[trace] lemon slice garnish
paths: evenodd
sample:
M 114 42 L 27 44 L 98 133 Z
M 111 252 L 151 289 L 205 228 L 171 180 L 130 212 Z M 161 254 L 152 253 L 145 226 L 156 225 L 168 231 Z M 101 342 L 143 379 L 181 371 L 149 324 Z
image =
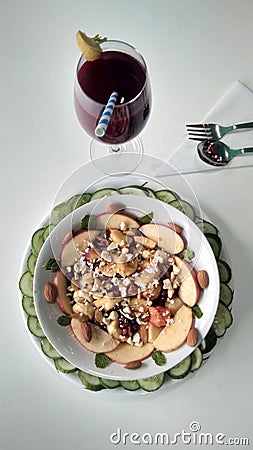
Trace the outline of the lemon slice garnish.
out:
M 106 41 L 104 40 L 108 40 L 106 38 L 102 38 L 98 35 L 92 38 L 88 37 L 85 33 L 79 30 L 78 30 L 76 34 L 76 38 L 77 44 L 79 48 L 83 54 L 84 58 L 88 61 L 93 61 L 101 57 L 102 51 L 101 46 L 100 48 L 100 43 Z

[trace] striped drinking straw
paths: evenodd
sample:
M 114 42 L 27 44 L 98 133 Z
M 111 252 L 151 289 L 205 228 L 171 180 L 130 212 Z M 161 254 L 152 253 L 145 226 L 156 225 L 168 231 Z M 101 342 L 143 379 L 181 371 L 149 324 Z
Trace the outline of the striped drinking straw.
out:
M 117 101 L 118 95 L 118 94 L 115 90 L 111 95 L 105 107 L 97 126 L 95 130 L 95 135 L 99 137 L 103 137 L 105 133 L 112 115 L 115 106 Z

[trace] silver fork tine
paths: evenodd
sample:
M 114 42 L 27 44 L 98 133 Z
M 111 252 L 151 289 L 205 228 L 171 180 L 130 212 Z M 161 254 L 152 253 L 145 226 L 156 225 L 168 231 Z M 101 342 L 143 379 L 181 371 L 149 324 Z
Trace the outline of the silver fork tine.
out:
M 202 123 L 198 124 L 186 124 L 186 128 L 204 128 L 208 127 L 209 129 L 209 125 L 205 123 Z
M 212 138 L 212 136 L 210 135 L 206 136 L 208 135 L 201 135 L 203 136 L 195 135 L 188 135 L 188 137 L 190 140 L 203 141 L 207 140 L 208 139 Z
M 197 136 L 195 135 L 206 136 L 211 136 L 212 134 L 211 130 L 207 129 L 205 130 L 201 130 L 197 131 L 196 129 L 196 131 L 188 130 L 188 134 L 190 135 L 194 135 Z
M 212 138 L 212 133 L 210 128 L 208 124 L 187 124 L 186 127 L 189 139 L 194 140 L 198 140 L 198 141 Z

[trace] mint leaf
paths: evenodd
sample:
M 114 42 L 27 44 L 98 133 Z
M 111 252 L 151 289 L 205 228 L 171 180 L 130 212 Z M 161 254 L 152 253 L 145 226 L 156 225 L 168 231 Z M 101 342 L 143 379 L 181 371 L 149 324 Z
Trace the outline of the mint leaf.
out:
M 100 353 L 95 355 L 95 364 L 97 368 L 102 368 L 102 369 L 106 367 L 110 364 L 111 360 L 104 354 L 102 353 Z
M 153 212 L 152 212 L 148 214 L 138 218 L 138 221 L 141 225 L 148 224 L 152 221 L 153 217 Z
M 50 258 L 49 260 L 45 262 L 42 266 L 43 269 L 48 270 L 52 270 L 50 271 L 55 272 L 57 271 L 59 267 L 55 259 L 54 258 Z
M 90 39 L 93 39 L 95 42 L 102 43 L 108 40 L 108 39 L 107 37 L 103 37 L 103 38 L 98 34 L 97 34 L 92 38 Z
M 181 257 L 189 261 L 190 261 L 194 258 L 195 254 L 195 252 L 189 249 L 184 249 L 180 254 Z
M 81 229 L 96 228 L 96 216 L 90 215 L 85 215 L 81 221 Z
M 192 307 L 192 311 L 194 315 L 198 318 L 201 318 L 203 315 L 203 313 L 200 307 L 198 306 L 200 305 L 195 305 Z
M 151 355 L 155 363 L 159 366 L 161 366 L 165 364 L 166 363 L 166 359 L 165 355 L 161 352 L 160 351 L 156 351 Z
M 67 326 L 69 325 L 71 321 L 71 317 L 66 315 L 62 315 L 58 317 L 57 322 L 59 325 L 63 326 Z

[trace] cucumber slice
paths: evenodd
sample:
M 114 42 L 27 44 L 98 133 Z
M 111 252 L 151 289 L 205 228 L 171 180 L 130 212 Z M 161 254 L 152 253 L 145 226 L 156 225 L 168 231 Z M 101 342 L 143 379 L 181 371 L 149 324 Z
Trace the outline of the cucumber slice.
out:
M 78 375 L 82 383 L 86 389 L 93 391 L 98 391 L 104 389 L 104 387 L 101 383 L 99 378 L 95 376 L 89 374 L 80 370 L 78 371 Z
M 152 198 L 156 198 L 155 192 L 151 189 L 145 186 L 146 187 L 142 187 L 143 190 L 147 192 L 148 196 Z
M 89 202 L 91 198 L 91 194 L 89 193 L 82 193 L 80 197 L 75 206 L 75 210 L 76 209 L 80 207 Z
M 203 354 L 205 352 L 206 346 L 206 341 L 207 340 L 203 339 L 200 344 L 199 347 Z
M 36 313 L 34 305 L 34 301 L 32 297 L 28 297 L 24 295 L 22 299 L 22 305 L 23 309 L 26 313 L 27 314 L 36 317 Z
M 195 220 L 195 211 L 192 205 L 191 204 L 185 201 L 180 199 L 181 200 L 174 200 L 170 202 L 170 205 L 183 213 L 190 219 L 193 221 Z
M 118 192 L 121 194 L 128 195 L 137 195 L 146 197 L 149 196 L 148 193 L 148 191 L 143 188 L 136 186 L 125 186 L 127 187 L 123 187 L 119 189 L 118 188 Z
M 43 228 L 39 229 L 33 234 L 31 241 L 32 249 L 36 257 L 39 253 L 42 246 L 44 242 L 43 238 L 43 234 L 45 229 Z
M 108 188 L 104 188 L 106 189 L 102 189 L 98 190 L 92 194 L 91 195 L 90 201 L 92 201 L 98 199 L 115 194 L 118 194 L 118 191 L 116 189 Z
M 203 360 L 203 355 L 200 349 L 201 348 L 196 348 L 192 354 L 191 355 L 191 364 L 190 371 L 193 372 L 197 370 L 201 367 Z
M 66 206 L 70 211 L 71 212 L 76 209 L 76 206 L 81 197 L 81 194 L 77 194 L 73 196 L 68 200 L 66 202 Z
M 204 348 L 202 346 L 201 349 L 202 353 L 205 354 L 209 353 L 215 346 L 217 342 L 217 337 L 212 327 L 211 327 L 206 336 L 204 340 L 205 341 L 205 345 Z
M 71 213 L 71 205 L 67 202 L 63 202 L 55 206 L 51 212 L 51 222 L 53 225 L 54 226 L 58 224 L 61 220 L 69 214 Z
M 46 226 L 44 230 L 43 237 L 43 241 L 45 241 L 51 232 L 53 228 L 53 225 L 50 224 Z
M 125 381 L 120 381 L 120 386 L 124 388 L 126 390 L 131 391 L 135 391 L 141 388 L 137 380 L 127 380 Z
M 73 373 L 77 371 L 77 368 L 70 363 L 68 361 L 61 357 L 62 358 L 58 358 L 54 359 L 54 363 L 57 370 L 58 371 L 67 374 Z
M 28 316 L 27 321 L 27 325 L 30 332 L 35 336 L 40 338 L 44 337 L 44 333 L 40 325 L 38 318 L 33 316 Z
M 231 312 L 227 307 L 221 300 L 219 303 L 218 310 L 219 308 L 219 314 L 222 314 L 223 318 L 224 317 L 226 328 L 228 328 L 232 325 L 233 321 L 233 318 Z
M 148 392 L 152 392 L 160 388 L 162 385 L 164 381 L 165 375 L 165 373 L 161 373 L 161 374 L 143 379 L 139 379 L 138 382 L 141 388 L 146 391 Z
M 192 363 L 191 356 L 192 355 L 190 355 L 185 358 L 179 363 L 172 368 L 167 372 L 170 377 L 174 379 L 181 379 L 188 375 L 189 371 L 190 373 Z
M 61 355 L 55 349 L 51 344 L 45 336 L 41 341 L 41 348 L 44 354 L 50 358 L 55 359 L 61 358 Z
M 220 337 L 224 335 L 226 331 L 227 325 L 226 327 L 226 322 L 224 312 L 220 302 L 219 302 L 216 314 L 215 315 L 212 327 L 217 337 Z
M 230 267 L 226 261 L 219 259 L 217 262 L 220 279 L 221 282 L 225 283 L 229 283 L 231 280 L 232 276 L 232 272 Z
M 231 303 L 233 299 L 233 292 L 231 288 L 226 284 L 221 282 L 220 285 L 220 300 L 228 307 Z
M 213 252 L 216 259 L 219 259 L 220 254 L 221 250 L 222 244 L 220 237 L 217 235 L 212 234 L 208 233 L 205 233 L 205 235 L 211 247 Z
M 37 257 L 32 253 L 28 256 L 27 261 L 27 266 L 28 270 L 32 276 L 34 275 L 35 265 L 36 265 Z
M 101 385 L 105 387 L 106 388 L 111 389 L 118 388 L 116 387 L 120 386 L 120 382 L 116 380 L 112 380 L 108 379 L 100 378 L 100 381 Z
M 155 194 L 156 198 L 166 203 L 170 203 L 175 200 L 177 200 L 179 199 L 178 195 L 174 192 L 169 190 L 158 190 L 160 191 L 156 191 Z
M 196 224 L 200 230 L 204 233 L 208 233 L 216 235 L 218 235 L 218 229 L 211 223 L 205 220 L 198 219 L 196 222 Z
M 28 297 L 32 297 L 33 295 L 33 278 L 30 272 L 28 271 L 24 273 L 23 274 L 19 281 L 19 288 L 24 295 Z

